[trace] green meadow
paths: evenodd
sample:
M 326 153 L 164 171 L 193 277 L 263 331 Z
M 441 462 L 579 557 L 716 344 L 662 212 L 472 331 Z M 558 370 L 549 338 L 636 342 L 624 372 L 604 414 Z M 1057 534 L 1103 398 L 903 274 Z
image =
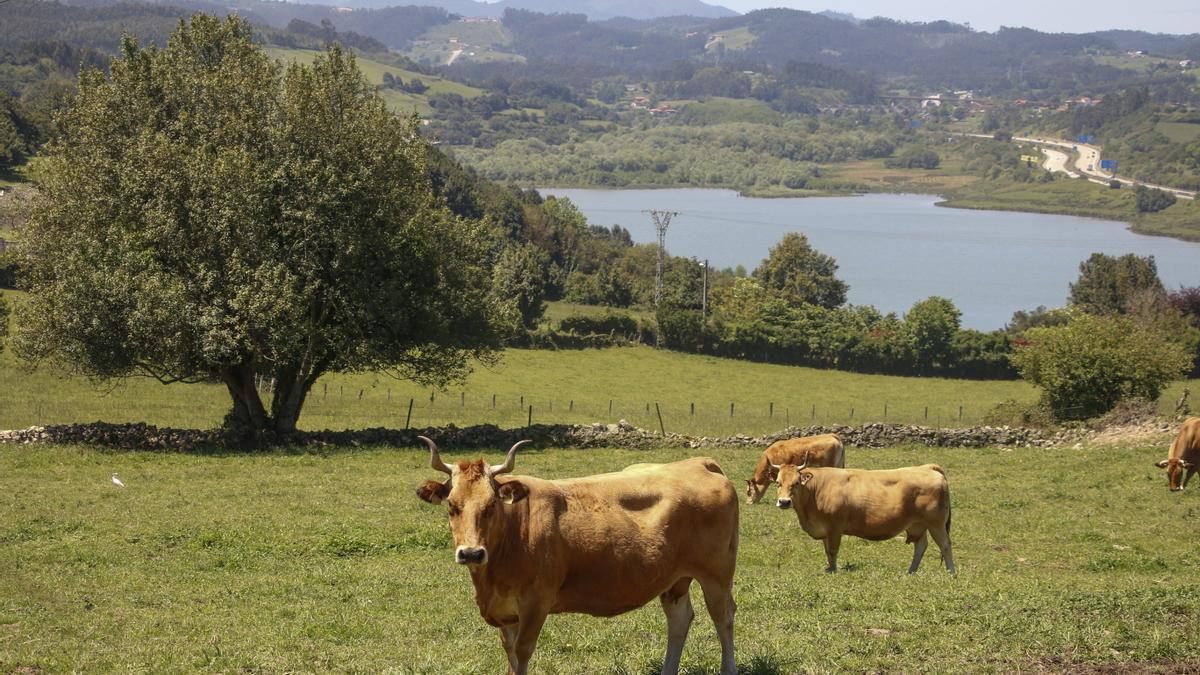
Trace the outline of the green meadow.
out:
M 425 451 L 381 448 L 331 452 L 279 451 L 225 455 L 110 452 L 78 447 L 0 447 L 0 672 L 316 672 L 482 673 L 504 670 L 497 633 L 479 619 L 467 570 L 455 565 L 445 508 L 426 505 L 412 494 L 418 483 L 433 477 Z M 847 466 L 877 468 L 936 462 L 946 468 L 951 484 L 956 579 L 946 574 L 932 545 L 917 575 L 905 575 L 912 549 L 900 538 L 883 542 L 844 539 L 836 575 L 825 575 L 821 544 L 803 535 L 793 514 L 767 504 L 741 508 L 741 543 L 735 584 L 737 661 L 750 673 L 916 672 L 1056 672 L 1108 667 L 1104 672 L 1129 672 L 1140 664 L 1178 673 L 1200 670 L 1194 639 L 1200 628 L 1200 589 L 1194 579 L 1200 556 L 1194 523 L 1200 512 L 1200 490 L 1169 493 L 1161 472 L 1151 465 L 1164 449 L 1096 450 L 850 449 Z M 538 673 L 651 673 L 665 645 L 665 620 L 654 604 L 611 620 L 563 614 L 548 620 L 532 665 Z M 552 478 L 611 471 L 635 462 L 676 460 L 696 451 L 573 450 L 536 448 L 521 452 L 516 472 Z M 716 673 L 720 649 L 698 589 L 693 588 L 697 616 L 683 657 L 686 673 Z M 711 452 L 737 484 L 748 474 L 757 454 L 749 449 Z M 114 472 L 128 485 L 122 490 L 109 481 Z

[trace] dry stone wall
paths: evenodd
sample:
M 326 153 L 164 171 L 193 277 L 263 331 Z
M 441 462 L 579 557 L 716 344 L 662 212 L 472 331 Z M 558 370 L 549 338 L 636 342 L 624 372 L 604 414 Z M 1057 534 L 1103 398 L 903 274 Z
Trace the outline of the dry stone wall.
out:
M 921 426 L 877 423 L 854 426 L 821 426 L 793 427 L 765 436 L 700 437 L 669 433 L 665 435 L 632 426 L 623 420 L 618 424 L 562 425 L 534 425 L 526 428 L 504 429 L 491 425 L 400 430 L 383 428 L 343 431 L 303 432 L 284 437 L 269 436 L 235 439 L 218 430 L 162 428 L 146 424 L 118 424 L 102 423 L 53 425 L 0 432 L 0 444 L 83 444 L 115 449 L 154 451 L 250 450 L 275 446 L 307 447 L 422 446 L 417 435 L 432 437 L 441 447 L 471 449 L 506 448 L 520 439 L 531 439 L 541 447 L 597 448 L 608 447 L 643 449 L 658 447 L 717 448 L 764 447 L 777 440 L 826 433 L 838 433 L 847 445 L 872 448 L 905 445 L 948 447 L 1047 447 L 1071 444 L 1083 439 L 1090 433 L 1084 430 L 1068 430 L 1050 433 L 1028 428 L 979 426 L 964 428 L 934 428 Z

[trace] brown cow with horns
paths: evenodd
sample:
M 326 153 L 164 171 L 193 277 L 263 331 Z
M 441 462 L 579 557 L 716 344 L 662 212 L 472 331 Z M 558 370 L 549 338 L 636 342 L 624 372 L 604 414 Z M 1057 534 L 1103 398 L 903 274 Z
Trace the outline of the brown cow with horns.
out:
M 457 563 L 468 565 L 480 613 L 487 623 L 498 628 L 512 674 L 525 675 L 543 623 L 549 614 L 569 612 L 609 617 L 637 609 L 659 596 L 667 618 L 668 638 L 662 673 L 676 673 L 693 615 L 689 587 L 694 578 L 700 585 L 722 647 L 721 673 L 734 673 L 733 621 L 735 609 L 732 588 L 738 544 L 738 507 L 736 490 L 712 458 L 694 458 L 668 464 L 636 464 L 619 472 L 564 480 L 545 480 L 527 476 L 506 476 L 514 467 L 516 450 L 530 440 L 512 445 L 503 464 L 490 466 L 481 461 L 445 464 L 432 440 L 420 437 L 429 447 L 433 468 L 450 476 L 445 482 L 427 481 L 416 492 L 421 499 L 433 504 L 447 501 Z
M 1200 417 L 1191 417 L 1184 422 L 1176 438 L 1170 447 L 1167 459 L 1157 462 L 1155 466 L 1167 469 L 1168 483 L 1170 491 L 1182 490 L 1187 484 L 1200 466 Z

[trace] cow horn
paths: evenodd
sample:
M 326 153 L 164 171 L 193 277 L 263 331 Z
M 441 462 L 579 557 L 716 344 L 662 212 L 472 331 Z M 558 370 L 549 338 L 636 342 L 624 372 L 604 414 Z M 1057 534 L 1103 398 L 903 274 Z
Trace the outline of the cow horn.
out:
M 429 448 L 431 452 L 431 465 L 433 469 L 439 471 L 452 475 L 453 473 L 452 468 L 441 459 L 437 446 L 432 440 L 424 436 L 418 436 L 417 438 L 423 441 Z
M 494 465 L 489 468 L 489 475 L 493 476 L 508 473 L 513 470 L 515 463 L 516 452 L 520 447 L 533 442 L 530 440 L 521 440 L 514 444 L 507 453 L 504 463 L 500 465 Z
M 802 464 L 798 467 L 798 471 L 804 469 L 807 465 L 809 457 L 810 451 L 806 451 L 804 457 Z

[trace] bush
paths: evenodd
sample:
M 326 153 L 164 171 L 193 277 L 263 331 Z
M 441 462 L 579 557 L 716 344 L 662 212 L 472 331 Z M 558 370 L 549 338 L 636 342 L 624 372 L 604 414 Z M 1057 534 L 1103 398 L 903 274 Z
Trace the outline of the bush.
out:
M 1076 311 L 1065 326 L 1035 328 L 1027 331 L 1025 340 L 1019 342 L 1011 360 L 1025 379 L 1043 390 L 1043 399 L 1057 419 L 1079 419 L 1093 417 L 1111 410 L 1123 398 L 1155 400 L 1170 381 L 1181 376 L 1190 366 L 1189 356 L 1180 344 L 1167 339 L 1157 331 L 1124 316 L 1115 315 L 1097 316 Z
M 559 331 L 583 336 L 588 335 L 612 335 L 621 336 L 629 340 L 638 340 L 639 332 L 638 321 L 631 315 L 610 313 L 600 317 L 577 315 L 568 316 L 559 322 Z
M 892 168 L 911 168 L 936 169 L 940 164 L 940 156 L 934 151 L 929 149 L 913 148 L 909 148 L 896 157 L 885 160 L 885 166 Z
M 704 322 L 701 312 L 694 310 L 675 308 L 664 306 L 658 309 L 656 316 L 659 332 L 659 346 L 680 351 L 693 352 L 701 349 L 704 336 Z
M 1109 181 L 1108 186 L 1111 189 L 1119 189 L 1122 187 L 1122 183 L 1119 180 L 1113 179 Z
M 1135 190 L 1136 207 L 1139 212 L 1146 213 L 1152 213 L 1161 211 L 1175 204 L 1176 198 L 1174 194 L 1153 188 L 1149 188 L 1139 185 Z

